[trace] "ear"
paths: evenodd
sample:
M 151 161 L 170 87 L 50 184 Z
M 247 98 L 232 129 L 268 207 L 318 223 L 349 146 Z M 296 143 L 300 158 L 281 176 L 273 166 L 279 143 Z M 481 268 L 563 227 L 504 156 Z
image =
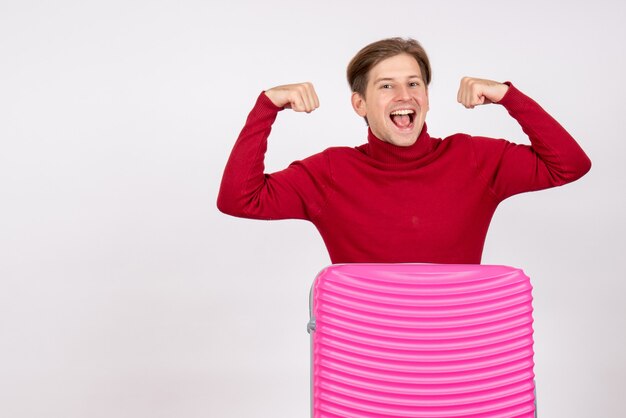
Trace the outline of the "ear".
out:
M 362 117 L 366 117 L 367 113 L 365 101 L 363 97 L 357 92 L 353 92 L 351 97 L 351 101 L 353 108 L 358 115 Z

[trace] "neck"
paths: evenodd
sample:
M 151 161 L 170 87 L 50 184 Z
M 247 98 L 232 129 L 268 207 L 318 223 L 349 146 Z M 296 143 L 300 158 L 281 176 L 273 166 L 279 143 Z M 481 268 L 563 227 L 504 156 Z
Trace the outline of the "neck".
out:
M 427 155 L 432 148 L 432 142 L 427 132 L 426 124 L 424 124 L 416 142 L 409 146 L 399 146 L 383 141 L 376 137 L 370 129 L 368 129 L 368 145 L 365 152 L 371 157 L 383 163 L 396 164 L 414 162 Z

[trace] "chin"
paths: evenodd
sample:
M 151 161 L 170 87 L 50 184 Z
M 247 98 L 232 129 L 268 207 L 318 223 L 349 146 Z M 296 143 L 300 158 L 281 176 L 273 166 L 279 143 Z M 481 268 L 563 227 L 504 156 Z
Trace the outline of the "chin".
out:
M 374 126 L 370 125 L 373 134 L 378 138 L 383 141 L 399 147 L 408 147 L 414 144 L 417 140 L 422 129 L 418 131 L 414 125 L 411 129 L 407 129 L 403 132 L 398 129 L 395 125 L 391 126 L 387 125 L 380 129 L 380 127 L 375 125 Z
M 388 140 L 388 142 L 394 145 L 402 147 L 407 147 L 412 145 L 416 142 L 419 135 L 416 133 L 412 135 L 402 136 L 391 135 L 389 142 Z
M 412 124 L 411 128 L 401 131 L 393 125 L 388 128 L 388 134 L 389 142 L 397 146 L 403 147 L 407 147 L 413 145 L 417 140 L 421 131 L 421 129 L 418 130 L 416 126 Z
M 400 147 L 408 147 L 413 145 L 414 144 L 415 144 L 417 138 L 410 140 L 395 140 L 391 142 L 393 144 Z

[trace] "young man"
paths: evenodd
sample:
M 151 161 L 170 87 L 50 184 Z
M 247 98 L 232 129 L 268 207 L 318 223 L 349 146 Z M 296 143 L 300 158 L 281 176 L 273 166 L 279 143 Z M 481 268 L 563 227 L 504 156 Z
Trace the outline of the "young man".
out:
M 310 83 L 277 86 L 264 92 L 259 96 L 235 145 L 225 170 L 218 199 L 218 209 L 230 215 L 259 219 L 304 219 L 313 222 L 324 240 L 333 263 L 376 262 L 480 263 L 485 238 L 492 215 L 501 201 L 514 194 L 558 186 L 578 179 L 590 169 L 590 160 L 570 135 L 536 103 L 518 90 L 512 84 L 465 77 L 461 82 L 457 100 L 467 108 L 490 103 L 501 104 L 528 135 L 532 145 L 517 145 L 504 140 L 457 134 L 441 140 L 428 135 L 425 118 L 429 108 L 428 89 L 431 73 L 428 57 L 419 43 L 412 39 L 390 38 L 365 46 L 352 60 L 347 69 L 354 111 L 368 122 L 368 142 L 355 148 L 335 147 L 292 164 L 284 170 L 271 174 L 264 174 L 264 156 L 271 127 L 279 111 L 286 108 L 299 112 L 310 112 L 320 106 L 314 88 Z

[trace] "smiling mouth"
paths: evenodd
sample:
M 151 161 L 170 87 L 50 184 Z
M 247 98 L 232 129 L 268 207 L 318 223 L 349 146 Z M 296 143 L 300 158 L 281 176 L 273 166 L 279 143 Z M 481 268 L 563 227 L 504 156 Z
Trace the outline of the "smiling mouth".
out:
M 415 116 L 415 111 L 410 109 L 400 109 L 402 110 L 397 110 L 390 113 L 389 117 L 396 127 L 403 130 L 412 128 Z

